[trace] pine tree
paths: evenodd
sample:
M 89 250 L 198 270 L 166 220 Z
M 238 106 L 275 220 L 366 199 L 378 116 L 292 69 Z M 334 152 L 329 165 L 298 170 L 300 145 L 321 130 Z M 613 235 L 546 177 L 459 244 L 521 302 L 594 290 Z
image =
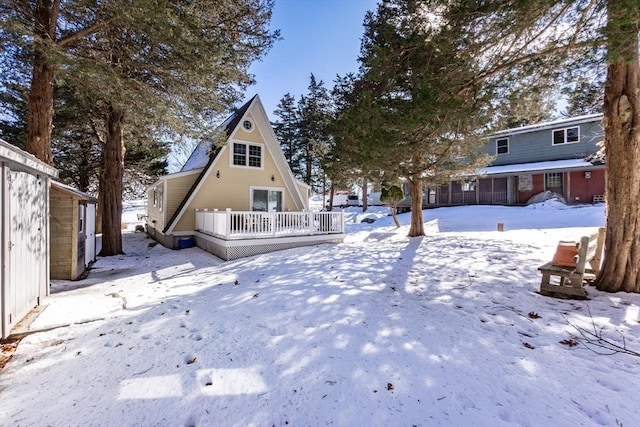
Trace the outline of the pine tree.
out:
M 597 75 L 589 79 L 585 77 L 579 78 L 573 85 L 565 87 L 562 92 L 567 98 L 567 106 L 564 113 L 565 116 L 570 117 L 591 114 L 601 113 L 603 106 L 604 84 L 604 80 Z
M 143 0 L 134 2 L 118 1 L 103 3 L 80 1 L 67 2 L 39 1 L 27 5 L 15 0 L 2 3 L 0 12 L 10 17 L 9 30 L 2 33 L 2 43 L 19 44 L 26 40 L 32 65 L 31 86 L 28 97 L 27 149 L 49 164 L 53 161 L 51 149 L 51 130 L 53 115 L 53 88 L 56 80 L 73 86 L 84 97 L 97 100 L 103 113 L 105 136 L 103 150 L 100 200 L 104 210 L 102 255 L 113 255 L 122 252 L 120 225 L 125 155 L 124 140 L 126 124 L 145 121 L 153 123 L 167 135 L 191 133 L 205 138 L 217 115 L 226 110 L 239 98 L 242 90 L 252 81 L 247 68 L 268 49 L 279 35 L 268 30 L 273 0 L 238 0 L 231 2 L 211 2 L 206 0 L 183 3 Z
M 280 143 L 281 148 L 294 175 L 298 179 L 303 179 L 303 170 L 301 162 L 302 158 L 302 151 L 300 141 L 300 120 L 294 96 L 288 93 L 283 96 L 273 114 L 280 118 L 273 124 L 275 133 Z
M 329 93 L 322 80 L 318 81 L 311 73 L 307 95 L 302 95 L 298 103 L 300 144 L 303 155 L 301 162 L 304 168 L 303 173 L 303 179 L 315 192 L 319 192 L 323 185 L 324 174 L 321 164 L 321 159 L 326 153 L 329 142 L 328 133 L 328 125 L 330 116 L 331 106 Z
M 485 164 L 489 160 L 480 154 L 479 148 L 483 143 L 476 131 L 487 123 L 490 94 L 474 77 L 478 65 L 468 51 L 468 44 L 463 31 L 468 22 L 452 15 L 448 8 L 426 9 L 420 2 L 413 0 L 389 0 L 379 4 L 375 13 L 369 13 L 365 19 L 365 29 L 360 58 L 363 87 L 371 98 L 367 105 L 378 111 L 376 118 L 379 130 L 381 146 L 366 157 L 367 161 L 380 160 L 379 167 L 386 173 L 405 178 L 409 185 L 412 214 L 409 236 L 424 235 L 422 216 L 422 185 L 445 182 L 463 173 L 473 173 L 477 167 Z M 385 159 L 392 159 L 392 165 Z

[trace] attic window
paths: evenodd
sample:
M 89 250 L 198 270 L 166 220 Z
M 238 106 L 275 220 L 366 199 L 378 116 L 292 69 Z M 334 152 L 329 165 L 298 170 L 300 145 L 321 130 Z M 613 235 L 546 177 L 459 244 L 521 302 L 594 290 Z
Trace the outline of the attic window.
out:
M 262 146 L 258 145 L 239 143 L 233 143 L 233 155 L 232 164 L 235 166 L 239 166 L 257 168 L 262 168 Z
M 251 132 L 253 129 L 253 123 L 249 120 L 247 119 L 243 121 L 242 124 L 243 129 L 247 132 Z
M 553 131 L 553 139 L 552 141 L 553 145 L 558 145 L 572 143 L 576 143 L 580 141 L 580 136 L 579 127 L 575 126 L 577 127 L 573 127 L 562 129 L 558 129 Z

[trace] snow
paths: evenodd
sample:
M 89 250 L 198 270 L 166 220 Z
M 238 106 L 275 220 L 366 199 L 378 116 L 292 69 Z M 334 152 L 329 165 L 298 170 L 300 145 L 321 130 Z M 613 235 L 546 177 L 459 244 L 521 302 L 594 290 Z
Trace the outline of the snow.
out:
M 491 175 L 510 174 L 529 172 L 551 171 L 552 170 L 577 169 L 594 168 L 594 165 L 590 162 L 583 159 L 570 159 L 568 160 L 559 160 L 539 162 L 513 164 L 509 165 L 493 166 L 478 169 L 477 174 L 491 176 Z
M 574 240 L 604 224 L 604 205 L 565 206 L 554 200 L 526 207 L 474 206 L 424 210 L 426 237 L 406 238 L 410 214 L 400 215 L 402 227 L 396 230 L 385 208 L 375 208 L 364 214 L 353 207 L 345 211 L 348 232 L 345 243 L 294 249 L 225 262 L 197 248 L 170 251 L 129 228 L 123 234 L 126 255 L 98 259 L 87 279 L 78 282 L 54 281 L 44 309 L 30 327 L 40 331 L 24 338 L 0 377 L 0 425 L 26 426 L 143 425 L 192 426 L 404 426 L 463 425 L 486 426 L 633 426 L 639 418 L 640 358 L 621 352 L 606 355 L 586 333 L 593 331 L 607 341 L 640 352 L 640 294 L 604 293 L 588 287 L 590 301 L 553 299 L 536 294 L 541 279 L 537 267 L 550 259 L 558 240 Z M 134 209 L 128 209 L 122 222 L 135 223 Z M 373 224 L 359 222 L 365 217 L 377 219 Z M 497 232 L 497 222 L 503 223 L 505 232 Z

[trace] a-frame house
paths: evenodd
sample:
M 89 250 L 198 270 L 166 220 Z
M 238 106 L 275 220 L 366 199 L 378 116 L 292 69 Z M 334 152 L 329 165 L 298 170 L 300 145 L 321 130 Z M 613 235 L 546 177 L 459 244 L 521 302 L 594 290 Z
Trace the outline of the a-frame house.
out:
M 325 219 L 307 213 L 309 186 L 295 179 L 283 154 L 260 99 L 257 94 L 225 120 L 219 128 L 222 138 L 218 145 L 206 140 L 199 143 L 179 172 L 164 176 L 148 188 L 147 233 L 166 247 L 177 249 L 195 244 L 225 259 L 230 259 L 305 244 L 313 244 L 324 241 L 342 241 L 343 228 L 340 220 L 330 213 L 314 213 L 329 215 L 331 227 L 324 224 Z M 282 226 L 304 223 L 308 234 L 300 228 L 295 232 Z M 285 243 L 283 239 L 291 239 L 293 233 L 297 244 Z M 245 248 L 229 250 L 229 246 Z M 322 219 L 320 227 L 313 225 Z M 326 239 L 326 234 L 332 234 L 331 239 Z

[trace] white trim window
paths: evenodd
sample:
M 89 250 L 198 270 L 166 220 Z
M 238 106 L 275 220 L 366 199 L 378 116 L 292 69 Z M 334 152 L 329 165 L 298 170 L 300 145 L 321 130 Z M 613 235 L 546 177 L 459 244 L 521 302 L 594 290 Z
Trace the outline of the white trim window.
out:
M 578 126 L 566 128 L 553 130 L 552 135 L 552 145 L 556 145 L 576 143 L 580 142 L 580 127 Z
M 261 145 L 245 143 L 234 142 L 233 145 L 232 160 L 232 166 L 237 167 L 263 168 L 263 148 Z
M 509 152 L 509 138 L 500 138 L 496 140 L 496 153 L 497 155 L 504 154 L 508 154 Z

